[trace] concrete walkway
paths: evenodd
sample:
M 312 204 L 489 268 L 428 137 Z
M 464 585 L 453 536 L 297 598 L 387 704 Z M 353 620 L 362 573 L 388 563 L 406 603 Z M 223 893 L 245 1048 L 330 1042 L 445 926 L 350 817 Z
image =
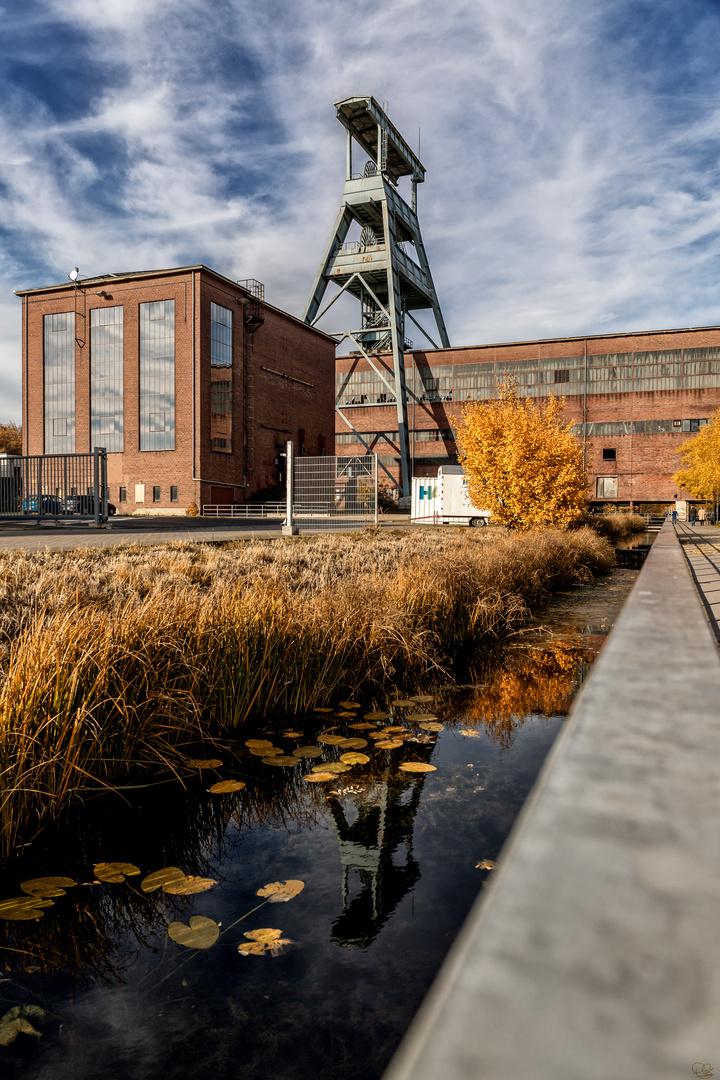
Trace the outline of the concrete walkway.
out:
M 707 525 L 702 526 L 698 525 L 692 526 L 685 522 L 678 522 L 676 526 L 677 535 L 685 554 L 702 603 L 716 639 L 720 642 L 720 528 Z
M 482 893 L 384 1080 L 667 1080 L 720 1074 L 720 656 L 670 520 L 656 539 L 631 594 L 501 854 L 495 879 Z

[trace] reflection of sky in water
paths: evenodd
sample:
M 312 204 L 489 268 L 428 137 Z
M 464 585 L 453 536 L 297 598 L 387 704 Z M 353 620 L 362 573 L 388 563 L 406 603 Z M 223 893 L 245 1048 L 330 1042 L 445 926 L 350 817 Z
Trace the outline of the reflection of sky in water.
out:
M 193 798 L 166 787 L 139 797 L 135 807 L 115 808 L 105 820 L 96 812 L 64 847 L 68 857 L 35 855 L 22 874 L 69 873 L 83 881 L 93 860 L 129 859 L 146 872 L 173 863 L 220 880 L 214 891 L 187 898 L 141 897 L 124 885 L 77 888 L 36 924 L 15 926 L 16 945 L 36 934 L 50 953 L 71 950 L 63 938 L 63 903 L 77 907 L 91 909 L 93 920 L 76 922 L 75 937 L 89 940 L 97 923 L 116 944 L 104 976 L 48 980 L 35 1000 L 48 1010 L 41 1041 L 21 1034 L 11 1048 L 0 1048 L 2 1075 L 37 1080 L 93 1080 L 102 1073 L 127 1078 L 272 1078 L 332 1080 L 379 1077 L 434 977 L 488 872 L 476 868 L 483 859 L 495 859 L 562 723 L 562 716 L 515 715 L 509 741 L 500 714 L 508 705 L 507 686 L 526 687 L 519 699 L 528 708 L 527 684 L 549 665 L 530 649 L 515 650 L 502 669 L 484 673 L 485 689 L 435 710 L 447 723 L 435 746 L 418 744 L 387 752 L 389 760 L 431 760 L 437 771 L 387 785 L 378 769 L 362 794 L 326 795 L 363 782 L 360 767 L 321 788 L 297 783 L 297 772 L 249 763 L 258 776 L 254 795 Z M 212 949 L 194 953 L 164 939 L 162 914 L 185 921 L 193 914 L 209 916 L 226 927 L 258 904 L 257 889 L 268 882 L 291 877 L 305 881 L 305 891 L 287 903 L 267 905 L 228 931 Z M 276 957 L 238 955 L 244 930 L 274 927 L 296 943 Z M 2 1010 L 32 1000 L 14 978 L 5 976 Z M 567 640 L 556 670 L 571 693 L 580 669 L 567 664 Z M 277 791 L 278 812 L 272 817 L 263 812 L 264 785 Z M 239 828 L 230 811 L 256 798 L 255 808 Z M 488 729 L 488 700 L 495 711 Z

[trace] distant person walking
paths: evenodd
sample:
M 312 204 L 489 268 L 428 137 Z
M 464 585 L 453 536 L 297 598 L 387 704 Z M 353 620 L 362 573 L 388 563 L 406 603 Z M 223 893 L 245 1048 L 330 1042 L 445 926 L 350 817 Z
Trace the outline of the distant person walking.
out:
M 677 521 L 678 513 L 676 509 L 673 509 L 672 514 L 672 519 L 673 525 L 675 525 Z
M 706 509 L 704 506 L 700 506 L 698 513 L 698 519 L 701 526 L 705 524 L 707 515 Z
M 690 525 L 694 527 L 695 525 L 696 519 L 696 515 L 694 507 L 690 509 Z

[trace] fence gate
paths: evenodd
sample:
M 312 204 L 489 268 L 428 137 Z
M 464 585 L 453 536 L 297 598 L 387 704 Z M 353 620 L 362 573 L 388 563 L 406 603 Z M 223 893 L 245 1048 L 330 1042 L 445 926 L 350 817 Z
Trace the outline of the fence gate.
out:
M 77 519 L 94 520 L 97 524 L 107 520 L 107 457 L 105 448 L 95 448 L 92 453 L 24 456 L 0 456 L 0 520 L 38 520 Z
M 353 531 L 369 525 L 377 525 L 378 513 L 378 485 L 377 454 L 349 456 L 293 456 L 293 443 L 288 442 L 286 448 L 288 506 L 292 510 L 286 517 L 286 527 L 297 527 L 300 532 L 321 532 Z

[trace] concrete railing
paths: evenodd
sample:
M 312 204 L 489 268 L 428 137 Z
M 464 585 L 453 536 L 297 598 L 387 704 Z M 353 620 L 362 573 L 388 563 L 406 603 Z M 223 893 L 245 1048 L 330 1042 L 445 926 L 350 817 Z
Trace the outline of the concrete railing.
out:
M 429 995 L 387 1073 L 384 1080 L 673 1080 L 720 1071 L 720 658 L 673 529 L 669 520 L 663 527 L 613 631 L 501 855 L 497 877 L 478 900 Z

